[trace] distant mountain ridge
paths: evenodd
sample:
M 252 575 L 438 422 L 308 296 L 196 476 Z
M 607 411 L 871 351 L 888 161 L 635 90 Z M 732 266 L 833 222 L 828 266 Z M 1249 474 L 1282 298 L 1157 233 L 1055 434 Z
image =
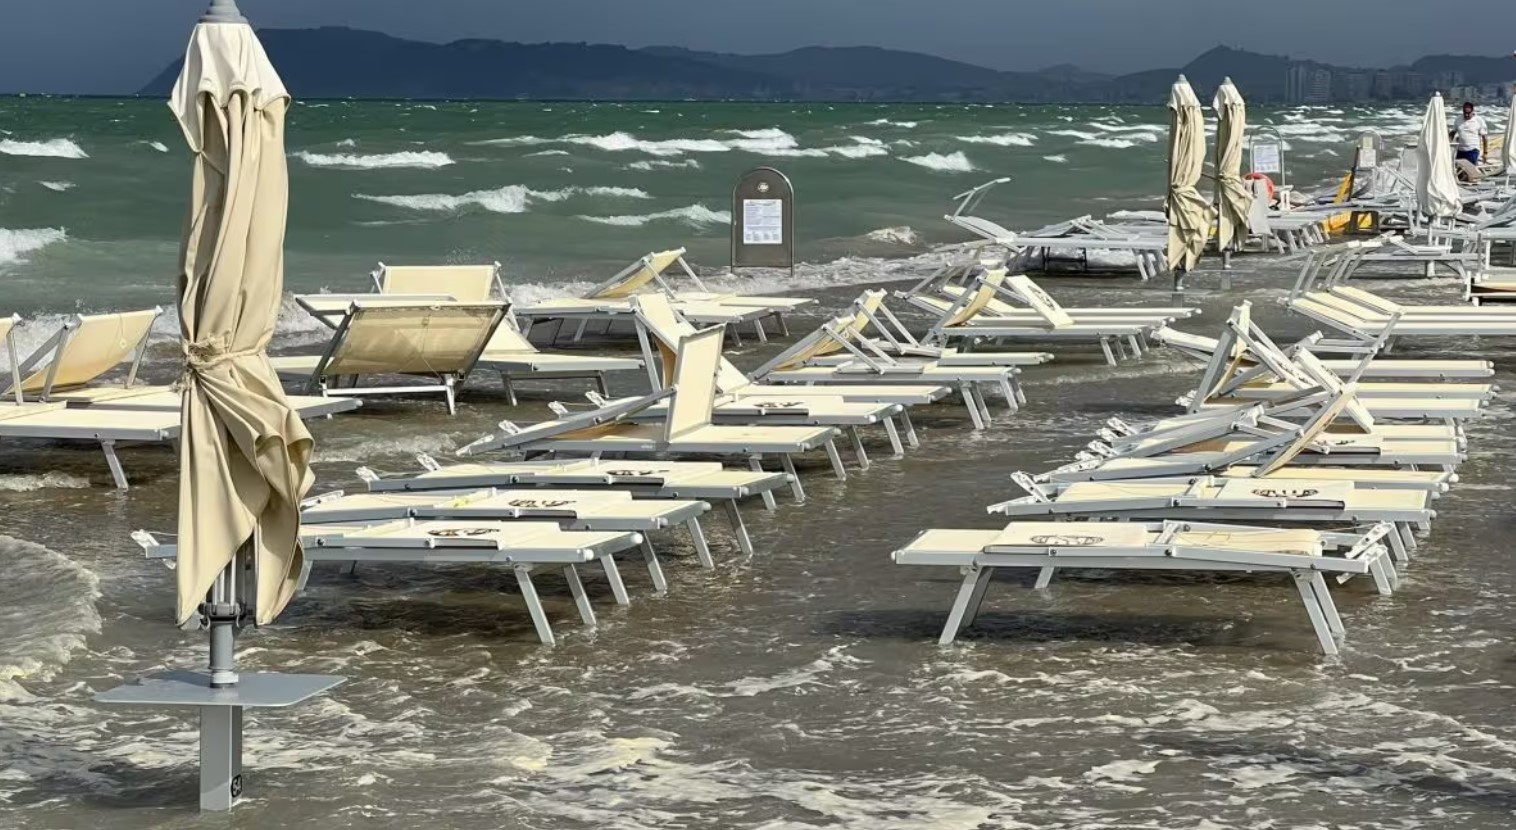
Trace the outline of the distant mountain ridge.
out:
M 376 32 L 337 27 L 313 29 L 263 29 L 259 34 L 289 88 L 300 98 L 527 99 L 668 100 L 675 99 L 848 101 L 1161 103 L 1177 74 L 1186 74 L 1204 99 L 1229 75 L 1251 101 L 1283 101 L 1291 59 L 1217 46 L 1185 65 L 1110 77 L 1065 64 L 1033 72 L 1005 72 L 931 55 L 874 47 L 806 47 L 778 54 L 740 55 L 667 47 L 628 48 L 614 45 L 575 43 L 525 44 L 486 40 L 463 40 L 442 44 L 413 41 Z M 1516 74 L 1511 59 L 1445 55 L 1427 57 L 1399 70 L 1427 74 L 1458 72 L 1470 83 L 1499 83 Z M 169 93 L 181 65 L 176 60 L 140 90 L 140 95 L 163 96 Z

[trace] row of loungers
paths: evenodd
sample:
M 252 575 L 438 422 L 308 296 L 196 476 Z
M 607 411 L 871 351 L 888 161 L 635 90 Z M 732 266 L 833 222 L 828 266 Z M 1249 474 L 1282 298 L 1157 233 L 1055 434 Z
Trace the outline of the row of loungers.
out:
M 1243 571 L 1287 576 L 1295 584 L 1322 652 L 1336 654 L 1346 629 L 1328 586 L 1364 574 L 1381 594 L 1389 594 L 1436 514 L 1431 504 L 1458 479 L 1454 471 L 1466 454 L 1463 422 L 1478 416 L 1496 389 L 1485 382 L 1444 383 L 1443 377 L 1473 382 L 1493 374 L 1487 361 L 1392 361 L 1376 366 L 1385 339 L 1349 343 L 1355 360 L 1322 360 L 1311 350 L 1326 341 L 1318 335 L 1281 349 L 1251 319 L 1251 307 L 1245 302 L 1234 311 L 1218 339 L 1168 332 L 1171 344 L 1207 362 L 1195 391 L 1181 399 L 1183 414 L 1136 426 L 1114 418 L 1073 462 L 1043 474 L 1011 476 L 1024 495 L 989 506 L 988 511 L 1014 520 L 1001 530 L 927 530 L 893 553 L 898 564 L 962 568 L 965 574 L 939 641 L 949 643 L 975 619 L 995 569 L 1037 568 L 1036 588 L 1047 588 L 1058 569 Z
M 116 487 L 125 490 L 130 485 L 116 449 L 125 444 L 175 444 L 181 429 L 181 397 L 174 387 L 137 383 L 137 375 L 153 325 L 162 312 L 155 309 L 134 312 L 72 316 L 28 356 L 20 358 L 14 333 L 20 317 L 0 318 L 0 336 L 10 357 L 9 376 L 0 405 L 0 439 L 96 442 L 101 447 Z M 357 400 L 292 395 L 288 402 L 302 419 L 322 417 L 357 408 Z M 104 376 L 126 365 L 124 381 L 106 382 Z

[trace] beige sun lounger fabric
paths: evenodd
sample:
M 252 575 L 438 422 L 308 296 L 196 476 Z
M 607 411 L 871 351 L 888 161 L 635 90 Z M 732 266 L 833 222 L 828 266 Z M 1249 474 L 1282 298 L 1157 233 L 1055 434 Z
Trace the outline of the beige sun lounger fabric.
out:
M 161 314 L 161 308 L 132 312 L 76 316 L 56 335 L 63 340 L 46 353 L 40 352 L 26 361 L 38 360 L 39 365 L 29 368 L 23 362 L 22 369 L 28 373 L 19 385 L 24 394 L 35 395 L 49 389 L 62 391 L 87 385 L 131 358 L 144 347 L 154 322 Z
M 379 292 L 384 295 L 412 295 L 445 294 L 457 302 L 470 303 L 491 302 L 499 268 L 496 264 L 482 265 L 398 266 L 381 264 L 374 275 Z

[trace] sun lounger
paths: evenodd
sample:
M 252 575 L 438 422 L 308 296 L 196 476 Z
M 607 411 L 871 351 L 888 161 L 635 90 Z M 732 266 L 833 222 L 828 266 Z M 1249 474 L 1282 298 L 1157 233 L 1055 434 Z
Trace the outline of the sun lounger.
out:
M 519 522 L 403 519 L 385 523 L 308 525 L 301 528 L 307 572 L 300 579 L 303 587 L 310 566 L 321 562 L 370 563 L 472 564 L 506 566 L 513 570 L 540 642 L 551 646 L 557 642 L 531 576 L 542 569 L 561 571 L 583 622 L 592 627 L 597 619 L 578 572 L 578 566 L 600 560 L 618 598 L 626 593 L 612 554 L 641 545 L 641 534 L 626 532 L 565 531 L 553 522 Z M 133 536 L 152 558 L 172 558 L 176 553 L 174 543 L 140 531 Z
M 498 487 L 532 487 L 541 492 L 589 488 L 629 492 L 636 498 L 659 499 L 691 499 L 722 504 L 740 549 L 747 555 L 755 553 L 737 502 L 754 496 L 762 499 L 769 510 L 776 509 L 774 491 L 790 485 L 788 474 L 749 470 L 728 469 L 718 462 L 650 460 L 606 460 L 598 459 L 440 464 L 427 456 L 417 456 L 425 471 L 412 475 L 382 476 L 364 467 L 357 471 L 372 492 L 434 492 L 440 490 L 473 490 Z
M 1330 533 L 1308 530 L 1170 521 L 1143 523 L 1096 524 L 1085 522 L 1014 522 L 1002 530 L 926 530 L 891 556 L 897 564 L 958 568 L 965 574 L 938 643 L 949 644 L 976 619 L 993 573 L 998 568 L 1038 568 L 1038 588 L 1046 587 L 1057 569 L 1141 570 L 1275 573 L 1291 577 L 1304 604 L 1321 649 L 1326 654 L 1337 654 L 1344 628 L 1328 589 L 1326 576 L 1341 579 L 1360 574 L 1372 575 L 1380 594 L 1391 593 L 1396 580 L 1384 538 L 1392 529 L 1385 524 L 1364 533 Z
M 1301 349 L 1309 349 L 1315 354 L 1350 350 L 1361 356 L 1354 359 L 1320 359 L 1321 364 L 1340 377 L 1346 378 L 1360 372 L 1363 378 L 1444 380 L 1481 379 L 1493 376 L 1494 368 L 1492 361 L 1473 359 L 1433 359 L 1429 358 L 1393 359 L 1380 356 L 1372 342 L 1350 341 L 1326 341 L 1318 331 L 1283 350 L 1287 356 Z M 1155 339 L 1202 362 L 1209 362 L 1217 351 L 1218 339 L 1168 328 L 1153 333 Z M 1257 360 L 1244 353 L 1235 357 L 1243 368 L 1257 365 Z M 1363 354 L 1375 355 L 1365 366 L 1361 358 Z
M 499 373 L 510 404 L 517 405 L 516 384 L 524 380 L 592 379 L 601 395 L 609 395 L 605 375 L 609 372 L 643 369 L 642 360 L 606 356 L 541 352 L 518 329 L 513 315 L 507 314 L 476 363 L 476 368 Z
M 787 473 L 795 476 L 792 455 L 824 448 L 839 479 L 847 478 L 834 442 L 838 431 L 831 427 L 713 425 L 711 417 L 715 401 L 715 379 L 721 351 L 722 329 L 714 327 L 682 340 L 678 350 L 670 388 L 644 397 L 616 403 L 601 409 L 520 428 L 508 423 L 502 424 L 503 431 L 462 448 L 458 454 L 468 456 L 496 449 L 508 449 L 520 453 L 540 452 L 597 454 L 620 453 L 635 456 L 674 454 L 749 456 L 756 464 L 763 455 L 779 455 Z M 632 424 L 629 417 L 667 399 L 668 415 L 662 424 Z M 797 501 L 805 498 L 797 475 L 792 483 Z
M 1109 365 L 1116 365 L 1119 357 L 1127 356 L 1122 344 L 1129 347 L 1133 358 L 1143 354 L 1142 339 L 1165 324 L 1161 319 L 1132 320 L 1104 319 L 1078 320 L 1029 279 L 1022 275 L 1007 276 L 1003 270 L 998 269 L 985 273 L 975 291 L 960 294 L 952 301 L 912 294 L 907 300 L 917 307 L 938 316 L 929 335 L 930 341 L 946 343 L 961 338 L 984 341 L 1009 340 L 1094 343 L 1100 346 Z M 987 312 L 990 302 L 1002 291 L 1011 293 L 1028 306 L 1013 317 L 995 316 Z
M 302 503 L 302 521 L 306 526 L 335 523 L 376 523 L 408 518 L 505 521 L 556 521 L 564 530 L 637 532 L 645 535 L 641 547 L 656 593 L 665 593 L 668 585 L 648 534 L 682 526 L 687 529 L 703 568 L 715 567 L 700 521 L 711 505 L 697 500 L 635 499 L 630 492 L 607 490 L 564 490 L 546 491 L 533 488 L 504 489 L 489 488 L 471 491 L 406 492 L 347 494 L 339 489 Z M 628 605 L 629 599 L 616 580 L 617 604 Z
M 273 357 L 270 361 L 281 377 L 299 383 L 307 393 L 337 396 L 352 396 L 443 392 L 450 413 L 456 413 L 456 387 L 469 375 L 502 320 L 506 309 L 502 303 L 449 303 L 389 306 L 352 303 L 322 355 Z M 376 386 L 358 386 L 359 378 L 396 375 L 427 377 L 433 382 Z
M 560 334 L 563 323 L 573 321 L 576 325 L 574 340 L 580 340 L 589 321 L 604 320 L 609 325 L 634 313 L 629 298 L 650 288 L 664 293 L 674 300 L 683 315 L 699 325 L 728 325 L 735 339 L 740 324 L 752 323 L 760 341 L 768 340 L 762 321 L 772 318 L 784 332 L 783 314 L 814 301 L 807 298 L 743 296 L 710 292 L 683 258 L 684 248 L 648 254 L 580 297 L 548 300 L 517 309 L 517 313 L 525 322 L 524 330 L 528 332 L 535 323 L 545 320 L 559 320 L 559 329 L 554 331 L 553 340 Z M 677 264 L 698 290 L 692 292 L 679 292 L 665 278 L 665 271 Z
M 963 365 L 897 358 L 865 336 L 863 331 L 869 320 L 868 312 L 882 301 L 884 291 L 867 291 L 851 311 L 826 323 L 754 372 L 753 376 L 763 381 L 784 384 L 817 384 L 834 385 L 852 383 L 876 385 L 893 383 L 950 385 L 959 389 L 976 429 L 986 429 L 992 419 L 982 388 L 996 387 L 1013 414 L 1025 400 L 1016 379 L 1019 369 L 1013 365 Z M 828 360 L 843 352 L 852 356 L 839 361 Z M 1050 356 L 1039 354 L 1027 359 L 1042 359 Z
M 1396 529 L 1388 538 L 1395 560 L 1405 562 L 1416 547 L 1415 530 L 1427 530 L 1436 512 L 1429 507 L 1433 495 L 1423 490 L 1357 489 L 1353 482 L 1307 478 L 1266 481 L 1206 476 L 1173 479 L 1052 484 L 1040 484 L 1020 472 L 1011 477 L 1028 495 L 989 506 L 988 512 L 1016 519 L 1179 520 L 1261 523 L 1353 525 L 1387 523 Z
M 414 296 L 418 295 L 441 294 L 456 302 L 483 303 L 498 299 L 504 299 L 507 295 L 500 277 L 500 264 L 469 265 L 397 266 L 380 262 L 371 275 L 376 290 L 382 295 Z
M 129 365 L 126 376 L 118 388 L 133 388 L 153 325 L 162 313 L 161 307 L 143 311 L 73 316 L 27 357 L 21 358 L 14 353 L 11 377 L 5 395 L 20 400 L 67 401 L 73 392 L 104 388 L 98 382 L 102 376 L 123 364 Z

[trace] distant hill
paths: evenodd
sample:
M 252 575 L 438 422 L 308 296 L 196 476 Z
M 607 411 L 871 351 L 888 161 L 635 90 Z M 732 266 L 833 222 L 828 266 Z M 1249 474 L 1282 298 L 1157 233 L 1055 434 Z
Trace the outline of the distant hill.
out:
M 259 35 L 290 90 L 302 98 L 528 99 L 667 100 L 691 99 L 856 101 L 1069 102 L 1162 103 L 1177 73 L 1186 73 L 1204 102 L 1228 75 L 1251 102 L 1282 101 L 1290 59 L 1217 46 L 1182 67 L 1157 69 L 1114 77 L 1063 64 L 1035 72 L 1004 72 L 940 57 L 874 47 L 808 47 L 777 54 L 739 55 L 666 47 L 631 48 L 581 43 L 527 44 L 466 39 L 445 44 L 414 41 L 375 32 L 331 27 L 315 29 L 263 29 Z M 1516 74 L 1511 59 L 1432 55 L 1409 68 L 1420 73 L 1461 72 L 1469 83 L 1498 82 Z M 141 89 L 139 95 L 167 96 L 181 68 L 176 60 Z

